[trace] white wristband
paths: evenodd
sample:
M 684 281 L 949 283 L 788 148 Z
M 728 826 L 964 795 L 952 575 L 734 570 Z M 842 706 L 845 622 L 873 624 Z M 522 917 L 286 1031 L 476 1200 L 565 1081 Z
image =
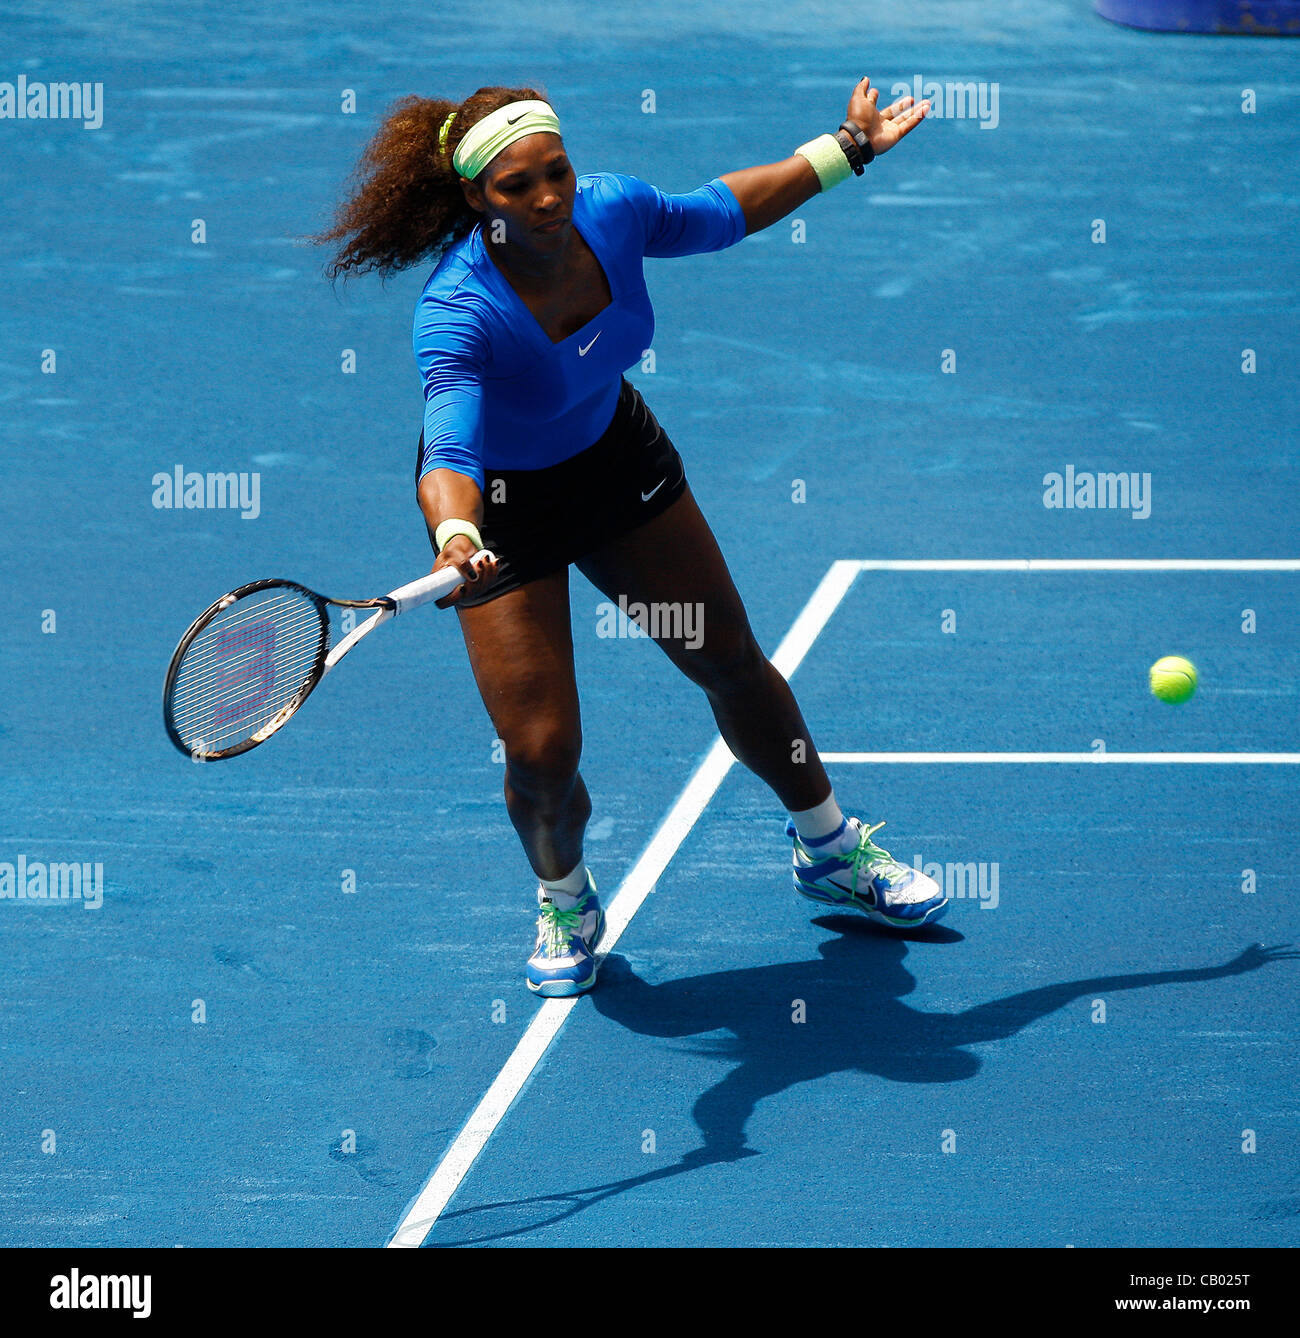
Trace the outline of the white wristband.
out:
M 470 538 L 477 549 L 482 549 L 483 545 L 480 533 L 475 525 L 465 520 L 451 518 L 443 521 L 436 527 L 434 539 L 437 551 L 440 555 L 451 538 L 457 535 L 464 535 Z
M 852 169 L 844 150 L 834 135 L 827 133 L 798 147 L 794 153 L 804 157 L 811 164 L 819 180 L 821 191 L 825 192 L 850 176 Z

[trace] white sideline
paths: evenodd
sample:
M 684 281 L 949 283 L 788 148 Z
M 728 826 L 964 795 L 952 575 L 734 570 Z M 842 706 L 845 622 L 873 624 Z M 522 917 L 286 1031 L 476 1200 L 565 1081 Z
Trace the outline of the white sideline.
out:
M 544 1001 L 493 1083 L 409 1207 L 388 1244 L 388 1248 L 419 1248 L 566 1020 L 576 998 Z M 614 946 L 713 797 L 735 761 L 721 738 L 717 738 L 618 890 L 608 909 L 599 958 L 603 958 Z M 787 678 L 794 672 L 848 590 L 859 570 L 856 561 L 834 562 L 774 654 L 771 661 Z
M 818 754 L 824 764 L 998 764 L 1099 764 L 1240 764 L 1245 765 L 1300 764 L 1300 753 L 1154 752 L 925 752 L 842 753 L 822 752 Z

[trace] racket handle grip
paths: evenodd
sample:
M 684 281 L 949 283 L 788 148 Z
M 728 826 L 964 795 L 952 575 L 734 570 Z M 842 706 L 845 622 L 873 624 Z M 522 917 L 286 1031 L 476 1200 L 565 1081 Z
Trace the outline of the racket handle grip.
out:
M 463 578 L 456 568 L 449 567 L 429 574 L 389 592 L 388 597 L 396 603 L 395 614 L 402 614 L 445 596 L 463 583 Z

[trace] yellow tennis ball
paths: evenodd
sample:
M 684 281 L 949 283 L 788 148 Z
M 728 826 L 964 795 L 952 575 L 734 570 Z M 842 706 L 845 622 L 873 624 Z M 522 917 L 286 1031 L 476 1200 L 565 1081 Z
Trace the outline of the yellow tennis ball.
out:
M 1185 658 L 1177 656 L 1166 656 L 1158 660 L 1150 669 L 1150 690 L 1158 699 L 1170 703 L 1181 703 L 1190 699 L 1196 690 L 1198 678 L 1195 666 Z

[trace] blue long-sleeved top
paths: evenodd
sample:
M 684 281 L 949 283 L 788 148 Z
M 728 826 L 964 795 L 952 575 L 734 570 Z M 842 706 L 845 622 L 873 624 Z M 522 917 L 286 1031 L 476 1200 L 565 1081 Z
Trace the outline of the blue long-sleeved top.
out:
M 444 254 L 427 283 L 416 308 L 412 342 L 425 390 L 424 450 L 420 473 L 444 467 L 473 477 L 482 487 L 485 469 L 539 469 L 566 459 L 594 444 L 612 419 L 623 372 L 639 361 L 653 338 L 654 317 L 642 270 L 642 258 L 687 255 L 722 249 L 745 237 L 743 210 L 728 187 L 716 178 L 689 194 L 669 195 L 636 178 L 613 172 L 579 177 L 571 221 L 602 265 L 613 299 L 593 320 L 559 343 L 553 343 L 485 251 L 481 224 Z

